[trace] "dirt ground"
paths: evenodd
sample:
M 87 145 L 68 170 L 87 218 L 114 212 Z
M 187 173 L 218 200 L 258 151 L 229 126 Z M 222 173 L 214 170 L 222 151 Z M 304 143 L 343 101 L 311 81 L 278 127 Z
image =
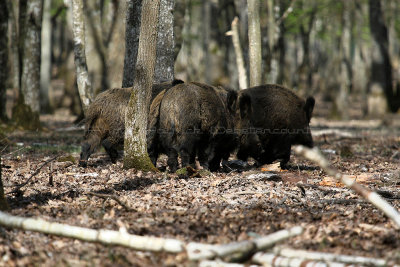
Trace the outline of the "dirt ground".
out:
M 225 243 L 253 238 L 298 225 L 305 227 L 304 234 L 278 244 L 292 248 L 389 259 L 400 265 L 400 232 L 383 213 L 328 176 L 316 165 L 292 153 L 289 171 L 283 171 L 273 165 L 241 172 L 216 173 L 200 178 L 180 177 L 175 174 L 161 173 L 144 173 L 133 170 L 123 170 L 121 160 L 116 164 L 111 163 L 104 151 L 99 151 L 92 156 L 86 169 L 77 166 L 83 130 L 72 127 L 73 116 L 48 115 L 41 118 L 46 128 L 40 132 L 15 131 L 8 135 L 9 145 L 0 149 L 3 161 L 3 179 L 12 214 L 27 217 L 39 217 L 46 220 L 97 229 L 102 228 L 116 230 L 123 226 L 132 234 L 174 238 L 184 241 L 195 241 L 205 243 Z M 395 115 L 386 120 L 354 121 L 330 121 L 316 115 L 311 124 L 315 142 L 338 170 L 373 190 L 379 190 L 380 194 L 399 211 L 400 208 L 400 115 Z M 139 252 L 121 247 L 96 244 L 25 231 L 0 228 L 0 266 L 191 266 L 184 254 L 177 254 Z M 11 193 L 17 185 L 23 183 L 43 164 L 57 155 L 61 156 L 46 164 L 19 192 Z M 91 192 L 114 195 L 131 207 L 129 211 L 112 199 L 95 196 Z M 158 167 L 165 165 L 165 157 L 159 160 Z

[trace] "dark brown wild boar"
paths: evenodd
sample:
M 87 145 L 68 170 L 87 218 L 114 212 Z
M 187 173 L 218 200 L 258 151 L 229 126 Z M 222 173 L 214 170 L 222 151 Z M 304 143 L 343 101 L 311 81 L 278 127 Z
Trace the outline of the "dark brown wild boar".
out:
M 246 160 L 250 156 L 262 164 L 272 163 L 275 160 L 280 159 L 283 168 L 290 159 L 291 145 L 300 144 L 310 147 L 314 146 L 309 124 L 311 118 L 315 102 L 314 97 L 308 97 L 305 101 L 294 93 L 293 91 L 280 85 L 267 84 L 250 88 L 240 91 L 241 95 L 250 97 L 251 103 L 250 128 L 242 129 L 240 136 L 240 146 L 236 157 L 242 160 Z
M 206 84 L 192 82 L 178 85 L 165 92 L 163 98 L 160 103 L 158 112 L 154 113 L 159 116 L 153 117 L 153 129 L 156 129 L 157 135 L 157 141 L 153 143 L 154 148 L 161 150 L 150 152 L 149 154 L 155 164 L 155 162 L 160 151 L 168 155 L 168 164 L 170 171 L 175 172 L 178 167 L 178 153 L 181 157 L 182 168 L 188 165 L 194 166 L 196 155 L 202 167 L 207 168 L 213 171 L 218 169 L 220 165 L 221 159 L 227 159 L 237 146 L 237 136 L 234 132 L 234 120 L 237 96 L 236 92 L 232 90 L 219 87 L 210 86 Z
M 84 140 L 82 146 L 79 165 L 85 167 L 90 156 L 97 148 L 100 144 L 104 147 L 112 162 L 115 163 L 118 157 L 118 149 L 123 149 L 125 126 L 125 116 L 126 110 L 130 97 L 132 88 L 116 88 L 112 89 L 109 89 L 99 94 L 93 102 L 88 108 L 86 116 L 84 120 L 85 126 Z M 173 81 L 166 82 L 159 84 L 154 84 L 152 90 L 152 100 L 161 92 L 183 82 L 180 80 L 175 80 Z

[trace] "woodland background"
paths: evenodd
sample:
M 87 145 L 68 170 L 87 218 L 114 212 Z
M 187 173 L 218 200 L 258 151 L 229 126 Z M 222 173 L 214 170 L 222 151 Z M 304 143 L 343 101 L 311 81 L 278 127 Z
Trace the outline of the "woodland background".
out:
M 300 225 L 304 230 L 302 234 L 284 241 L 267 251 L 277 253 L 282 247 L 384 259 L 382 265 L 400 264 L 400 233 L 395 224 L 378 209 L 338 182 L 314 163 L 293 154 L 289 170 L 283 171 L 275 164 L 238 172 L 214 173 L 201 177 L 164 173 L 149 173 L 134 169 L 125 170 L 121 161 L 112 165 L 103 150 L 92 155 L 88 168 L 77 167 L 83 130 L 75 124 L 83 118 L 82 103 L 78 92 L 74 54 L 72 0 L 1 0 L 0 7 L 0 147 L 2 173 L 5 194 L 12 216 L 39 217 L 49 221 L 96 229 L 125 230 L 130 234 L 178 239 L 183 242 L 215 243 L 220 244 L 248 240 Z M 313 95 L 317 100 L 311 124 L 314 142 L 338 171 L 380 195 L 396 209 L 400 210 L 400 82 L 400 2 L 395 0 L 259 0 L 262 82 L 283 84 L 302 96 Z M 172 74 L 178 79 L 224 85 L 240 90 L 238 70 L 232 36 L 226 35 L 235 17 L 239 18 L 239 35 L 243 56 L 246 76 L 250 76 L 247 0 L 168 0 L 161 3 L 173 5 L 175 43 Z M 142 252 L 116 246 L 108 246 L 27 231 L 0 228 L 0 265 L 9 266 L 39 265 L 44 266 L 178 266 L 196 265 L 184 253 Z M 126 74 L 126 53 L 130 40 L 126 35 L 126 25 L 139 16 L 127 17 L 127 10 L 143 1 L 83 0 L 87 66 L 94 96 L 107 89 L 133 83 Z M 166 165 L 165 157 L 157 164 L 159 168 Z

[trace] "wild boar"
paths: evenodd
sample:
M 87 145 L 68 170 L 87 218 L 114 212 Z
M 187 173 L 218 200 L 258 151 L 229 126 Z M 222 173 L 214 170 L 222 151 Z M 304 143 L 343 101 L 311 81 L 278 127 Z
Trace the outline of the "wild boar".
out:
M 88 108 L 86 116 L 84 120 L 85 126 L 84 140 L 82 145 L 79 164 L 81 166 L 86 167 L 88 159 L 100 144 L 104 147 L 112 162 L 115 163 L 118 157 L 118 149 L 123 148 L 125 127 L 125 116 L 126 110 L 130 97 L 132 88 L 116 88 L 112 89 L 109 89 L 99 94 L 93 102 Z M 183 82 L 180 79 L 159 84 L 154 84 L 152 88 L 152 100 L 161 92 Z
M 309 124 L 311 119 L 315 101 L 313 97 L 308 97 L 305 101 L 297 95 L 291 90 L 282 86 L 273 84 L 268 84 L 250 88 L 240 91 L 241 95 L 250 97 L 251 103 L 250 128 L 242 129 L 240 136 L 240 143 L 237 155 L 238 159 L 246 161 L 249 156 L 254 158 L 258 163 L 263 164 L 271 163 L 275 160 L 280 159 L 283 169 L 290 159 L 291 145 L 300 144 L 310 147 L 314 146 Z
M 171 172 L 175 172 L 178 167 L 178 154 L 180 155 L 182 167 L 190 165 L 194 167 L 195 159 L 197 154 L 199 162 L 203 168 L 208 168 L 212 171 L 217 170 L 220 165 L 221 159 L 227 159 L 237 146 L 237 136 L 234 132 L 234 122 L 237 94 L 234 90 L 211 86 L 206 84 L 192 82 L 177 85 L 166 91 L 158 107 L 151 106 L 150 111 L 154 108 L 159 111 L 154 113 L 159 117 L 153 117 L 153 129 L 155 129 L 157 141 L 153 143 L 153 147 L 161 150 L 149 152 L 151 159 L 155 162 L 160 151 L 167 154 L 168 158 L 168 165 Z

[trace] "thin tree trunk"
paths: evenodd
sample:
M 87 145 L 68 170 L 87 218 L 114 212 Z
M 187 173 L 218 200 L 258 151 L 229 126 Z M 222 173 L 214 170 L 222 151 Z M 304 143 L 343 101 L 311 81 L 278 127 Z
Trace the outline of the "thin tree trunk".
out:
M 352 29 L 351 20 L 351 9 L 350 2 L 346 0 L 343 0 L 343 9 L 342 30 L 340 50 L 341 59 L 340 68 L 340 89 L 339 94 L 336 98 L 336 104 L 338 112 L 341 118 L 346 120 L 349 119 L 349 109 L 348 111 L 349 103 L 349 97 L 351 84 L 352 80 L 351 59 L 351 33 Z
M 238 21 L 239 21 L 238 17 L 235 17 L 231 25 L 231 31 L 226 34 L 232 36 L 232 40 L 236 56 L 236 62 L 238 73 L 239 88 L 242 89 L 248 88 L 247 77 L 245 65 L 241 46 L 240 41 L 238 25 Z
M 211 5 L 210 0 L 203 0 L 202 3 L 202 46 L 204 57 L 203 56 L 204 76 L 204 81 L 207 83 L 211 83 L 212 75 L 211 61 L 209 47 L 211 39 Z
M 78 88 L 81 101 L 84 112 L 85 113 L 91 102 L 93 98 L 93 92 L 86 62 L 85 47 L 85 25 L 83 11 L 83 0 L 72 0 L 73 16 L 73 24 L 74 46 L 75 59 L 77 82 Z
M 8 58 L 8 20 L 9 18 L 7 5 L 5 1 L 0 1 L 0 35 L 3 38 L 0 38 L 0 66 L 7 66 Z M 6 85 L 8 74 L 8 68 L 4 68 L 0 73 L 0 120 L 7 121 L 6 108 Z
M 152 91 L 152 87 L 156 58 L 157 28 L 159 13 L 160 0 L 144 0 L 143 4 L 137 61 L 135 69 L 135 81 L 126 114 L 125 123 L 124 162 L 124 168 L 134 168 L 146 171 L 155 171 L 157 170 L 152 163 L 148 155 L 147 150 L 146 133 L 148 117 L 148 109 Z
M 100 66 L 101 72 L 101 85 L 100 92 L 110 88 L 108 76 L 107 52 L 109 45 L 106 38 L 103 36 L 102 21 L 101 14 L 98 14 L 98 10 L 104 10 L 104 3 L 100 5 L 95 4 L 93 7 L 89 5 L 88 1 L 84 1 L 84 9 L 88 19 L 88 23 L 91 30 L 92 35 L 94 43 L 95 50 L 96 50 L 99 57 L 101 64 L 101 68 Z
M 41 111 L 46 113 L 51 111 L 50 99 L 49 99 L 51 87 L 50 80 L 51 82 L 51 41 L 52 37 L 51 12 L 51 0 L 44 0 L 43 9 L 43 21 L 41 37 L 41 55 L 40 88 L 40 101 Z
M 174 61 L 175 61 L 181 49 L 183 41 L 183 37 L 182 34 L 184 25 L 186 8 L 186 0 L 175 0 L 174 17 L 174 41 L 175 45 L 174 50 Z
M 160 83 L 164 81 L 174 80 L 174 18 L 173 12 L 175 4 L 173 0 L 165 0 L 160 2 L 160 10 L 158 27 L 157 50 L 156 54 L 157 56 L 156 61 L 154 83 Z
M 387 28 L 384 22 L 381 6 L 381 1 L 377 0 L 369 0 L 369 9 L 370 27 L 372 38 L 372 59 L 370 89 L 373 94 L 384 93 L 386 97 L 387 103 L 389 108 L 392 112 L 396 112 L 400 106 L 400 96 L 394 96 L 392 82 L 392 67 L 388 51 L 388 33 Z
M 11 49 L 12 61 L 11 59 L 12 65 L 12 78 L 13 88 L 19 90 L 20 86 L 20 70 L 19 47 L 19 39 L 18 34 L 19 36 L 18 23 L 18 12 L 16 11 L 18 8 L 18 3 L 15 2 L 11 0 L 6 0 L 11 26 L 11 31 L 10 35 L 11 41 Z
M 43 0 L 29 0 L 27 7 L 27 16 L 25 29 L 26 31 L 24 43 L 23 70 L 22 69 L 21 87 L 25 102 L 26 105 L 30 106 L 33 113 L 40 113 L 40 70 L 41 48 L 41 28 L 42 22 Z
M 122 87 L 129 87 L 133 86 L 133 82 L 135 79 L 135 69 L 138 52 L 139 38 L 140 32 L 141 20 L 142 0 L 128 0 L 127 3 L 126 28 L 126 47 L 124 63 L 124 69 Z
M 4 189 L 2 179 L 2 169 L 1 156 L 0 158 L 0 210 L 3 211 L 9 210 L 9 207 L 4 193 Z
M 260 7 L 259 0 L 248 0 L 248 24 L 249 45 L 250 79 L 250 87 L 260 85 L 262 81 L 261 70 L 261 43 L 260 26 L 260 22 L 259 11 Z

